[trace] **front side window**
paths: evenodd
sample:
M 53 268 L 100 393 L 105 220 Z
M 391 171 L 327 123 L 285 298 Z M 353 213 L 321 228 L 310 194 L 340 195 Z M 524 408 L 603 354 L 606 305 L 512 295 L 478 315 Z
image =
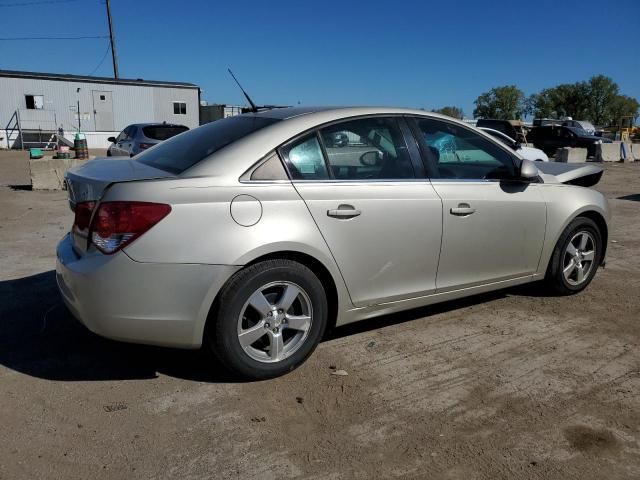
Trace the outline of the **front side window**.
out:
M 417 128 L 426 146 L 426 156 L 433 165 L 437 178 L 474 180 L 479 179 L 502 179 L 515 178 L 515 165 L 512 157 L 502 148 L 468 128 L 444 121 L 433 119 L 416 119 Z
M 173 102 L 173 113 L 177 115 L 186 115 L 186 103 L 184 102 Z
M 334 178 L 338 180 L 389 180 L 415 178 L 415 174 L 411 162 L 410 156 L 396 118 L 391 117 L 381 118 L 372 117 L 349 121 L 337 124 L 324 128 L 320 132 L 326 150 L 328 164 Z
M 130 127 L 126 127 L 118 136 L 116 139 L 116 143 L 119 142 L 121 142 L 127 138 L 127 134 L 128 132 Z

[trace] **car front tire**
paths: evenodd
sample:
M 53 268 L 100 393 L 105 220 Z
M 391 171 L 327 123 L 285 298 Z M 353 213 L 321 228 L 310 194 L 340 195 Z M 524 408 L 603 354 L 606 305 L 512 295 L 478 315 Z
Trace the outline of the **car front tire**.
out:
M 603 249 L 602 236 L 598 227 L 594 221 L 585 217 L 578 217 L 569 224 L 560 237 L 554 249 L 550 262 L 545 280 L 553 292 L 562 295 L 570 295 L 581 291 L 589 285 L 601 263 Z
M 222 289 L 213 311 L 207 331 L 206 345 L 225 367 L 235 374 L 252 379 L 266 379 L 282 375 L 293 370 L 303 363 L 319 343 L 326 329 L 328 310 L 326 294 L 321 282 L 309 268 L 297 262 L 285 259 L 274 259 L 260 262 L 238 271 Z

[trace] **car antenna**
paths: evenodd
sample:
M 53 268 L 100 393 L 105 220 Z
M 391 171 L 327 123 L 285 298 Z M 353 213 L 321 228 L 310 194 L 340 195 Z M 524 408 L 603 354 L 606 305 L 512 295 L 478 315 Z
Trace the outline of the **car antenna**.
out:
M 258 108 L 236 78 L 230 68 L 228 68 L 228 71 L 242 92 L 249 103 L 251 107 L 251 111 L 255 113 L 259 112 L 258 111 Z

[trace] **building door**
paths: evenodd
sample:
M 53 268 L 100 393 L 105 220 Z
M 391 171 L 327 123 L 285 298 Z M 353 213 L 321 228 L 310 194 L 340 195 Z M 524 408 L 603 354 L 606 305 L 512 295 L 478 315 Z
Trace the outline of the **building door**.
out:
M 92 91 L 94 111 L 95 131 L 114 131 L 114 124 L 112 102 L 112 92 L 106 91 Z

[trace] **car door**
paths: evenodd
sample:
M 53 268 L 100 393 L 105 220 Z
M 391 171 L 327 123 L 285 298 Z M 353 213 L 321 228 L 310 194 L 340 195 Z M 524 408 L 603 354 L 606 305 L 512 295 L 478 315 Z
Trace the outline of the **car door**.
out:
M 560 135 L 562 139 L 562 147 L 574 147 L 578 146 L 577 135 L 572 131 L 568 128 L 564 127 L 561 130 Z
M 557 139 L 557 135 L 555 131 L 554 127 L 548 126 L 544 126 L 542 127 L 538 127 L 531 132 L 534 134 L 534 145 L 544 151 L 548 154 L 552 154 L 558 148 Z
M 443 238 L 436 283 L 438 292 L 447 291 L 532 275 L 537 269 L 543 245 L 546 223 L 546 206 L 539 184 L 520 181 L 518 177 L 519 161 L 503 146 L 497 144 L 472 129 L 444 120 L 421 117 L 413 119 L 412 125 L 422 147 L 433 187 L 443 202 Z
M 441 238 L 442 214 L 441 201 L 430 183 L 424 176 L 424 168 L 419 159 L 416 145 L 402 117 L 367 117 L 332 124 L 295 140 L 280 150 L 289 170 L 294 185 L 306 204 L 328 245 L 345 281 L 354 305 L 359 307 L 434 293 Z

